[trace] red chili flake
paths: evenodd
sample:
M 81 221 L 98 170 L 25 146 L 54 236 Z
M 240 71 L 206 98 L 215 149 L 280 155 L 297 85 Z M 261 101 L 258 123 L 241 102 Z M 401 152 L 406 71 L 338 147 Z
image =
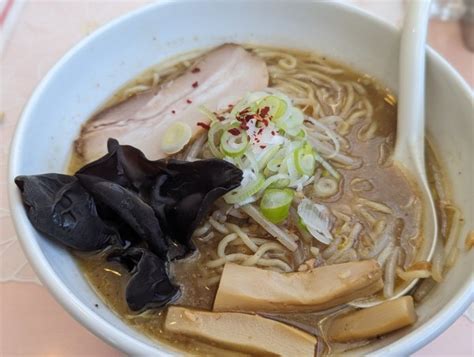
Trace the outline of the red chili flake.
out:
M 225 119 L 225 117 L 223 116 L 216 116 L 219 121 L 224 121 Z
M 255 118 L 256 117 L 252 114 L 248 115 L 247 114 L 244 118 L 244 120 L 248 122 L 249 121 Z
M 228 103 L 228 108 L 232 109 L 234 106 L 235 105 L 229 104 Z
M 260 128 L 257 133 L 259 135 L 261 135 L 263 131 L 263 128 Z
M 174 114 L 177 112 L 174 110 L 171 111 L 173 115 Z
M 240 128 L 244 130 L 248 130 L 249 128 L 247 125 L 243 124 L 242 125 L 241 123 Z
M 200 72 L 200 68 L 197 67 L 191 70 L 193 71 L 190 72 L 195 73 L 199 73 Z
M 186 101 L 189 105 L 190 104 L 193 102 L 189 99 L 186 99 Z
M 266 117 L 270 109 L 268 106 L 266 106 L 264 107 L 259 110 L 259 114 L 262 118 Z
M 198 85 L 198 81 L 197 81 L 193 83 L 192 86 L 193 88 L 197 88 L 199 84 Z
M 271 133 L 273 136 L 276 135 L 275 131 L 271 131 Z
M 268 120 L 264 119 L 263 120 L 263 124 L 266 126 L 268 126 L 269 122 Z
M 265 147 L 266 149 L 266 145 L 260 145 L 260 148 L 264 149 Z
M 240 135 L 241 132 L 240 131 L 238 128 L 231 128 L 233 129 L 229 129 L 228 132 L 233 135 L 236 136 Z
M 203 129 L 208 130 L 210 129 L 210 125 L 206 123 L 202 122 L 198 122 L 197 125 L 198 126 L 202 127 Z

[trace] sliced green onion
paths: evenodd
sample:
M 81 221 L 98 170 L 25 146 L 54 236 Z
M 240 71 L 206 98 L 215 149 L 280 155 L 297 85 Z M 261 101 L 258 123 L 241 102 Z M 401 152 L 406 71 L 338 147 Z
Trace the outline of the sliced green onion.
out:
M 279 172 L 281 166 L 284 160 L 284 157 L 275 157 L 268 162 L 267 167 L 270 170 L 274 172 Z
M 258 102 L 269 95 L 267 92 L 263 91 L 256 91 L 254 92 L 249 92 L 244 99 L 248 106 L 253 106 L 255 105 L 253 104 Z
M 305 175 L 309 176 L 313 175 L 316 165 L 315 161 L 314 156 L 310 154 L 306 154 L 300 155 L 296 154 L 298 155 L 295 155 L 295 165 L 297 170 L 301 175 Z
M 300 176 L 296 167 L 295 163 L 294 154 L 288 156 L 280 168 L 280 172 L 285 172 L 286 170 L 289 174 L 292 181 L 296 179 Z
M 211 123 L 219 121 L 216 115 L 211 111 L 207 108 L 204 106 L 202 105 L 197 109 L 208 118 L 210 119 Z
M 268 187 L 273 188 L 285 188 L 289 186 L 291 182 L 292 181 L 288 178 L 281 178 L 271 183 Z M 276 174 L 275 176 L 277 176 Z
M 298 229 L 302 231 L 309 232 L 307 227 L 303 222 L 302 218 L 298 216 L 298 218 L 296 222 L 296 225 Z
M 290 206 L 294 196 L 294 191 L 290 189 L 267 189 L 264 194 L 260 203 L 260 209 L 263 215 L 270 221 L 275 224 L 281 223 L 288 217 L 289 211 Z
M 228 204 L 236 204 L 242 202 L 246 200 L 261 190 L 265 181 L 263 175 L 258 174 L 255 180 L 253 180 L 245 186 L 241 186 L 229 192 L 223 196 L 225 200 Z
M 325 159 L 318 155 L 307 141 L 307 132 L 304 125 L 305 114 L 293 105 L 290 99 L 283 94 L 276 92 L 257 91 L 246 94 L 244 98 L 235 104 L 226 120 L 220 121 L 216 114 L 204 107 L 200 108 L 202 113 L 206 115 L 211 121 L 211 126 L 208 132 L 208 149 L 213 156 L 224 159 L 232 163 L 248 174 L 246 184 L 225 195 L 227 203 L 244 205 L 249 202 L 257 201 L 268 189 L 283 189 L 291 187 L 300 189 L 313 181 L 310 179 L 319 163 L 324 168 L 323 177 L 319 185 L 326 184 L 325 175 L 333 176 L 339 181 L 340 175 Z M 244 109 L 247 114 L 265 113 L 271 117 L 271 130 L 277 131 L 283 137 L 284 144 L 279 140 L 269 145 L 259 145 L 259 140 L 251 141 L 249 134 L 258 135 L 252 132 L 259 126 L 253 122 L 250 131 L 240 129 L 240 123 L 236 119 Z M 336 180 L 330 180 L 329 185 L 332 190 Z
M 250 92 L 241 100 L 237 103 L 235 104 L 230 113 L 230 117 L 236 118 L 240 112 L 246 109 L 248 109 L 249 113 L 253 111 L 254 111 L 256 105 L 253 103 L 256 103 L 264 97 L 268 95 L 266 92 L 260 91 L 256 91 L 258 92 Z
M 232 118 L 236 118 L 240 112 L 247 108 L 248 108 L 248 103 L 244 100 L 243 100 L 239 102 L 231 109 L 230 115 Z
M 257 102 L 258 108 L 259 109 L 261 109 L 268 106 L 269 110 L 268 115 L 272 116 L 272 120 L 277 120 L 283 116 L 287 110 L 287 105 L 285 101 L 281 99 L 276 96 L 268 96 Z
M 220 140 L 220 148 L 223 153 L 231 157 L 238 157 L 242 156 L 245 152 L 248 146 L 249 141 L 247 133 L 244 131 L 240 131 L 239 135 L 234 135 L 229 132 L 228 130 L 223 133 Z M 229 130 L 235 129 L 234 127 Z
M 334 195 L 338 192 L 339 187 L 339 183 L 337 179 L 333 177 L 329 176 L 327 177 L 322 177 L 314 183 L 314 192 L 317 197 L 324 198 L 330 197 Z
M 297 107 L 292 107 L 290 115 L 287 117 L 283 117 L 275 120 L 276 125 L 281 129 L 282 129 L 287 133 L 293 136 L 297 136 L 300 132 L 302 128 L 304 120 L 304 115 Z
M 250 165 L 250 166 L 254 173 L 258 173 L 260 170 L 259 171 L 259 166 L 256 159 L 254 154 L 253 154 L 252 150 L 247 150 L 245 153 L 245 157 L 246 157 Z
M 276 171 L 273 171 L 271 170 L 267 167 L 263 169 L 263 173 L 265 177 L 269 177 L 275 174 Z
M 341 176 L 340 175 L 329 163 L 316 152 L 315 155 L 315 160 L 319 162 L 330 174 L 338 180 L 339 180 Z
M 311 176 L 315 172 L 316 164 L 315 153 L 311 146 L 307 143 L 305 143 L 304 146 L 294 151 L 294 160 L 296 169 L 299 174 Z
M 242 168 L 243 168 L 243 166 L 242 157 L 235 157 L 234 156 L 233 161 L 237 167 Z
M 267 148 L 261 157 L 257 160 L 259 169 L 260 170 L 264 169 L 272 158 L 277 154 L 280 149 L 280 145 L 275 145 Z M 277 170 L 273 170 L 271 171 L 275 171 Z
M 268 188 L 268 187 L 277 188 L 286 188 L 288 185 L 290 181 L 288 175 L 284 174 L 278 174 L 271 176 L 266 179 L 263 186 L 261 190 L 262 191 Z M 282 184 L 285 183 L 287 184 Z
M 218 158 L 222 158 L 224 156 L 223 155 L 216 145 L 216 139 L 219 139 L 216 137 L 221 131 L 225 130 L 225 126 L 222 123 L 218 122 L 213 122 L 210 127 L 210 128 L 208 132 L 208 146 L 211 152 L 214 156 Z
M 189 125 L 185 123 L 177 121 L 172 124 L 167 128 L 162 137 L 161 144 L 161 150 L 167 154 L 173 154 L 179 152 L 184 146 L 188 144 L 190 140 L 192 135 L 192 131 Z
M 307 133 L 305 129 L 303 127 L 297 135 L 296 135 L 297 137 L 302 139 L 306 139 L 307 135 Z
M 304 121 L 304 115 L 302 111 L 298 108 L 297 107 L 293 107 L 290 116 L 286 122 L 287 127 L 293 127 L 302 126 Z
M 294 127 L 296 128 L 286 128 L 285 131 L 286 134 L 292 137 L 299 138 L 300 138 L 301 129 L 298 127 Z
M 313 202 L 305 197 L 299 204 L 297 210 L 298 215 L 302 220 L 302 222 L 313 236 L 323 244 L 330 244 L 333 239 L 333 237 L 330 231 L 330 217 L 331 213 L 327 207 Z

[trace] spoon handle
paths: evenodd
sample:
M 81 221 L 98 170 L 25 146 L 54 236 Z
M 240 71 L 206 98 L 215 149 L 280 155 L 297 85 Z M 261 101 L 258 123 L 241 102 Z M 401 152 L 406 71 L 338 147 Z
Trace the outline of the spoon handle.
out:
M 416 166 L 417 171 L 424 172 L 424 141 L 425 119 L 424 114 L 425 68 L 425 50 L 430 2 L 429 0 L 411 0 L 407 2 L 408 7 L 406 13 L 401 39 L 399 65 L 399 94 L 397 132 L 397 136 L 394 155 L 396 160 L 409 167 L 410 163 L 406 162 L 406 158 L 411 157 L 413 162 Z

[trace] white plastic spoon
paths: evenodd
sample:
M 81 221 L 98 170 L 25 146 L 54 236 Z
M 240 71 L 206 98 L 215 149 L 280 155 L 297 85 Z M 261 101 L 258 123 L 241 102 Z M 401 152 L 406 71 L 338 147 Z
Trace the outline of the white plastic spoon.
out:
M 428 184 L 425 167 L 425 114 L 424 110 L 425 98 L 425 51 L 430 2 L 429 0 L 409 0 L 401 38 L 399 61 L 399 92 L 397 126 L 397 135 L 394 153 L 394 164 L 398 165 L 414 183 L 418 188 L 422 201 L 423 214 L 422 219 L 423 239 L 415 261 L 430 261 L 433 255 L 438 233 L 437 218 L 433 199 Z M 417 283 L 418 278 L 404 284 L 395 291 L 391 299 L 404 295 Z M 367 307 L 375 305 L 384 301 L 379 299 L 364 300 L 350 304 L 359 307 Z

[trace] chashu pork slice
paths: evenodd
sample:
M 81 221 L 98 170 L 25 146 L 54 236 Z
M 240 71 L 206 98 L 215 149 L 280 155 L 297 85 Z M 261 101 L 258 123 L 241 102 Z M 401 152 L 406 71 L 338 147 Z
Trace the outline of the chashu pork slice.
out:
M 174 306 L 169 306 L 165 322 L 165 330 L 177 334 L 190 336 L 234 350 L 260 355 L 291 357 L 314 357 L 317 338 L 300 330 L 277 321 L 250 314 L 227 312 L 222 313 L 203 311 Z
M 382 271 L 376 260 L 365 260 L 367 261 L 352 262 L 321 267 L 302 272 L 282 273 L 229 263 L 225 265 L 214 303 L 213 311 L 283 312 L 319 311 L 349 302 L 355 299 L 372 295 L 383 288 Z
M 141 98 L 132 102 L 132 106 L 136 107 L 144 102 L 140 108 L 132 113 L 125 105 L 120 108 L 127 113 L 122 114 L 120 110 L 97 116 L 83 127 L 80 138 L 76 142 L 76 149 L 86 162 L 90 162 L 106 153 L 107 138 L 115 138 L 123 145 L 132 145 L 142 150 L 149 159 L 158 159 L 167 155 L 161 150 L 160 141 L 165 131 L 175 122 L 181 122 L 190 126 L 193 135 L 203 129 L 198 126 L 198 122 L 207 120 L 199 110 L 199 106 L 203 105 L 212 111 L 229 104 L 233 104 L 248 92 L 264 89 L 268 86 L 269 77 L 265 62 L 238 45 L 226 44 L 213 50 L 199 60 L 196 64 L 181 76 L 165 84 L 158 92 L 146 101 Z

